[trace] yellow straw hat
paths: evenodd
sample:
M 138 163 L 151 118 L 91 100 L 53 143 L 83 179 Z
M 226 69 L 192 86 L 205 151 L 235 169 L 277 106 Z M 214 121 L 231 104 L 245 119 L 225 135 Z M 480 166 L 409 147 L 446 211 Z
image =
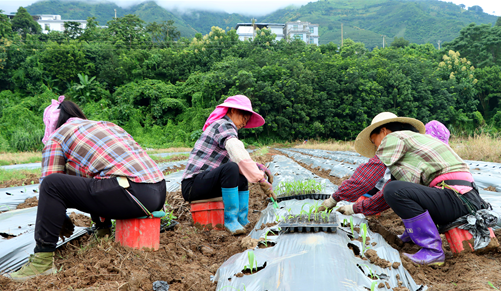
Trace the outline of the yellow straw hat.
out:
M 382 125 L 387 124 L 393 122 L 397 122 L 406 123 L 411 125 L 415 127 L 421 134 L 425 134 L 425 127 L 423 123 L 417 119 L 405 117 L 398 117 L 394 113 L 388 112 L 382 112 L 375 116 L 372 121 L 370 126 L 366 127 L 363 131 L 359 133 L 355 141 L 355 150 L 363 156 L 373 158 L 377 149 L 375 145 L 370 141 L 370 135 L 374 129 Z

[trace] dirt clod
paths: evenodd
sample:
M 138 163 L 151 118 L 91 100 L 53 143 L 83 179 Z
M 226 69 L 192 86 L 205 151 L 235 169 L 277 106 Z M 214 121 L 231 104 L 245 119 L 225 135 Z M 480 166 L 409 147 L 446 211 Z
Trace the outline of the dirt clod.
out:
M 38 206 L 38 201 L 37 197 L 29 197 L 31 198 L 27 198 L 23 203 L 17 205 L 16 209 L 23 209 Z

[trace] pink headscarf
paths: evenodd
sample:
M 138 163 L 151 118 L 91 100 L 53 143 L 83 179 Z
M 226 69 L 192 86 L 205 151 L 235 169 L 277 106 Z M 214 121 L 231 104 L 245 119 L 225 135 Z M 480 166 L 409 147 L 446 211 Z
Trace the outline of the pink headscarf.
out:
M 261 126 L 266 122 L 263 117 L 257 113 L 253 111 L 252 107 L 251 102 L 247 96 L 241 95 L 236 95 L 227 98 L 222 104 L 218 105 L 214 111 L 212 112 L 204 125 L 203 132 L 209 125 L 225 116 L 227 114 L 228 108 L 233 108 L 242 110 L 247 111 L 252 113 L 251 117 L 244 128 L 253 128 Z
M 440 122 L 435 120 L 428 122 L 425 126 L 426 130 L 426 134 L 428 134 L 437 139 L 443 142 L 448 145 L 449 137 L 450 137 L 450 133 L 446 126 Z
M 56 125 L 59 117 L 60 111 L 60 109 L 58 109 L 59 105 L 64 101 L 65 96 L 61 95 L 57 100 L 52 99 L 52 103 L 44 110 L 43 121 L 45 125 L 45 131 L 44 136 L 42 140 L 43 143 L 46 144 L 52 134 L 56 129 Z

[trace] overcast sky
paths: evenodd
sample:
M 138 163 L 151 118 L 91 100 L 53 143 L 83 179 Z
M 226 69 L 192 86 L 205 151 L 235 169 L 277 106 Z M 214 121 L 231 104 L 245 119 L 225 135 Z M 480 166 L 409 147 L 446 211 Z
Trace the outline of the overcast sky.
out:
M 168 9 L 176 8 L 183 9 L 187 9 L 194 8 L 199 9 L 222 10 L 231 13 L 239 13 L 255 15 L 265 15 L 278 9 L 291 5 L 303 5 L 309 2 L 314 2 L 317 0 L 259 0 L 247 1 L 225 0 L 218 0 L 214 1 L 206 0 L 155 0 L 158 4 Z M 486 13 L 501 16 L 501 0 L 449 0 L 448 2 L 452 2 L 456 4 L 463 4 L 469 7 L 475 5 L 481 6 Z M 0 9 L 8 13 L 17 11 L 18 6 L 27 6 L 37 1 L 35 0 L 0 0 Z M 144 1 L 138 0 L 115 0 L 109 2 L 114 2 L 123 7 L 125 7 Z M 56 10 L 52 14 L 58 14 Z M 85 2 L 94 2 L 88 0 Z

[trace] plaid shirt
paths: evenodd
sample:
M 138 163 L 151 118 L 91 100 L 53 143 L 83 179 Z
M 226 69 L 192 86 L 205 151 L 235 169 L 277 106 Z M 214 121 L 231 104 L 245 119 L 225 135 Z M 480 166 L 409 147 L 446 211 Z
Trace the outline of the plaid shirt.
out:
M 332 196 L 334 200 L 339 201 L 343 200 L 353 202 L 363 195 L 374 188 L 379 180 L 384 177 L 386 167 L 376 155 L 366 163 L 359 166 L 348 180 L 345 180 L 335 193 Z M 383 191 L 379 191 L 374 195 L 371 198 L 363 200 L 354 204 L 353 209 L 355 213 L 361 213 L 365 215 L 373 215 L 381 212 L 389 208 L 383 197 Z
M 224 116 L 224 117 L 214 122 L 204 131 L 192 150 L 182 179 L 188 179 L 206 170 L 210 171 L 229 161 L 229 155 L 225 147 L 226 141 L 231 138 L 238 138 L 237 128 L 228 116 Z
M 469 168 L 465 162 L 447 145 L 437 139 L 430 136 L 409 131 L 399 131 L 387 135 L 382 141 L 376 153 L 376 154 L 385 165 L 390 168 L 392 175 L 398 180 L 429 186 L 433 179 L 443 174 L 455 172 L 469 172 Z
M 137 183 L 154 183 L 162 181 L 164 177 L 157 165 L 133 139 L 128 133 L 118 126 L 112 123 L 104 121 L 94 121 L 75 118 L 70 118 L 67 122 L 54 132 L 43 150 L 42 171 L 41 182 L 45 176 L 55 173 L 62 173 L 89 178 L 106 179 L 116 176 L 124 176 Z

